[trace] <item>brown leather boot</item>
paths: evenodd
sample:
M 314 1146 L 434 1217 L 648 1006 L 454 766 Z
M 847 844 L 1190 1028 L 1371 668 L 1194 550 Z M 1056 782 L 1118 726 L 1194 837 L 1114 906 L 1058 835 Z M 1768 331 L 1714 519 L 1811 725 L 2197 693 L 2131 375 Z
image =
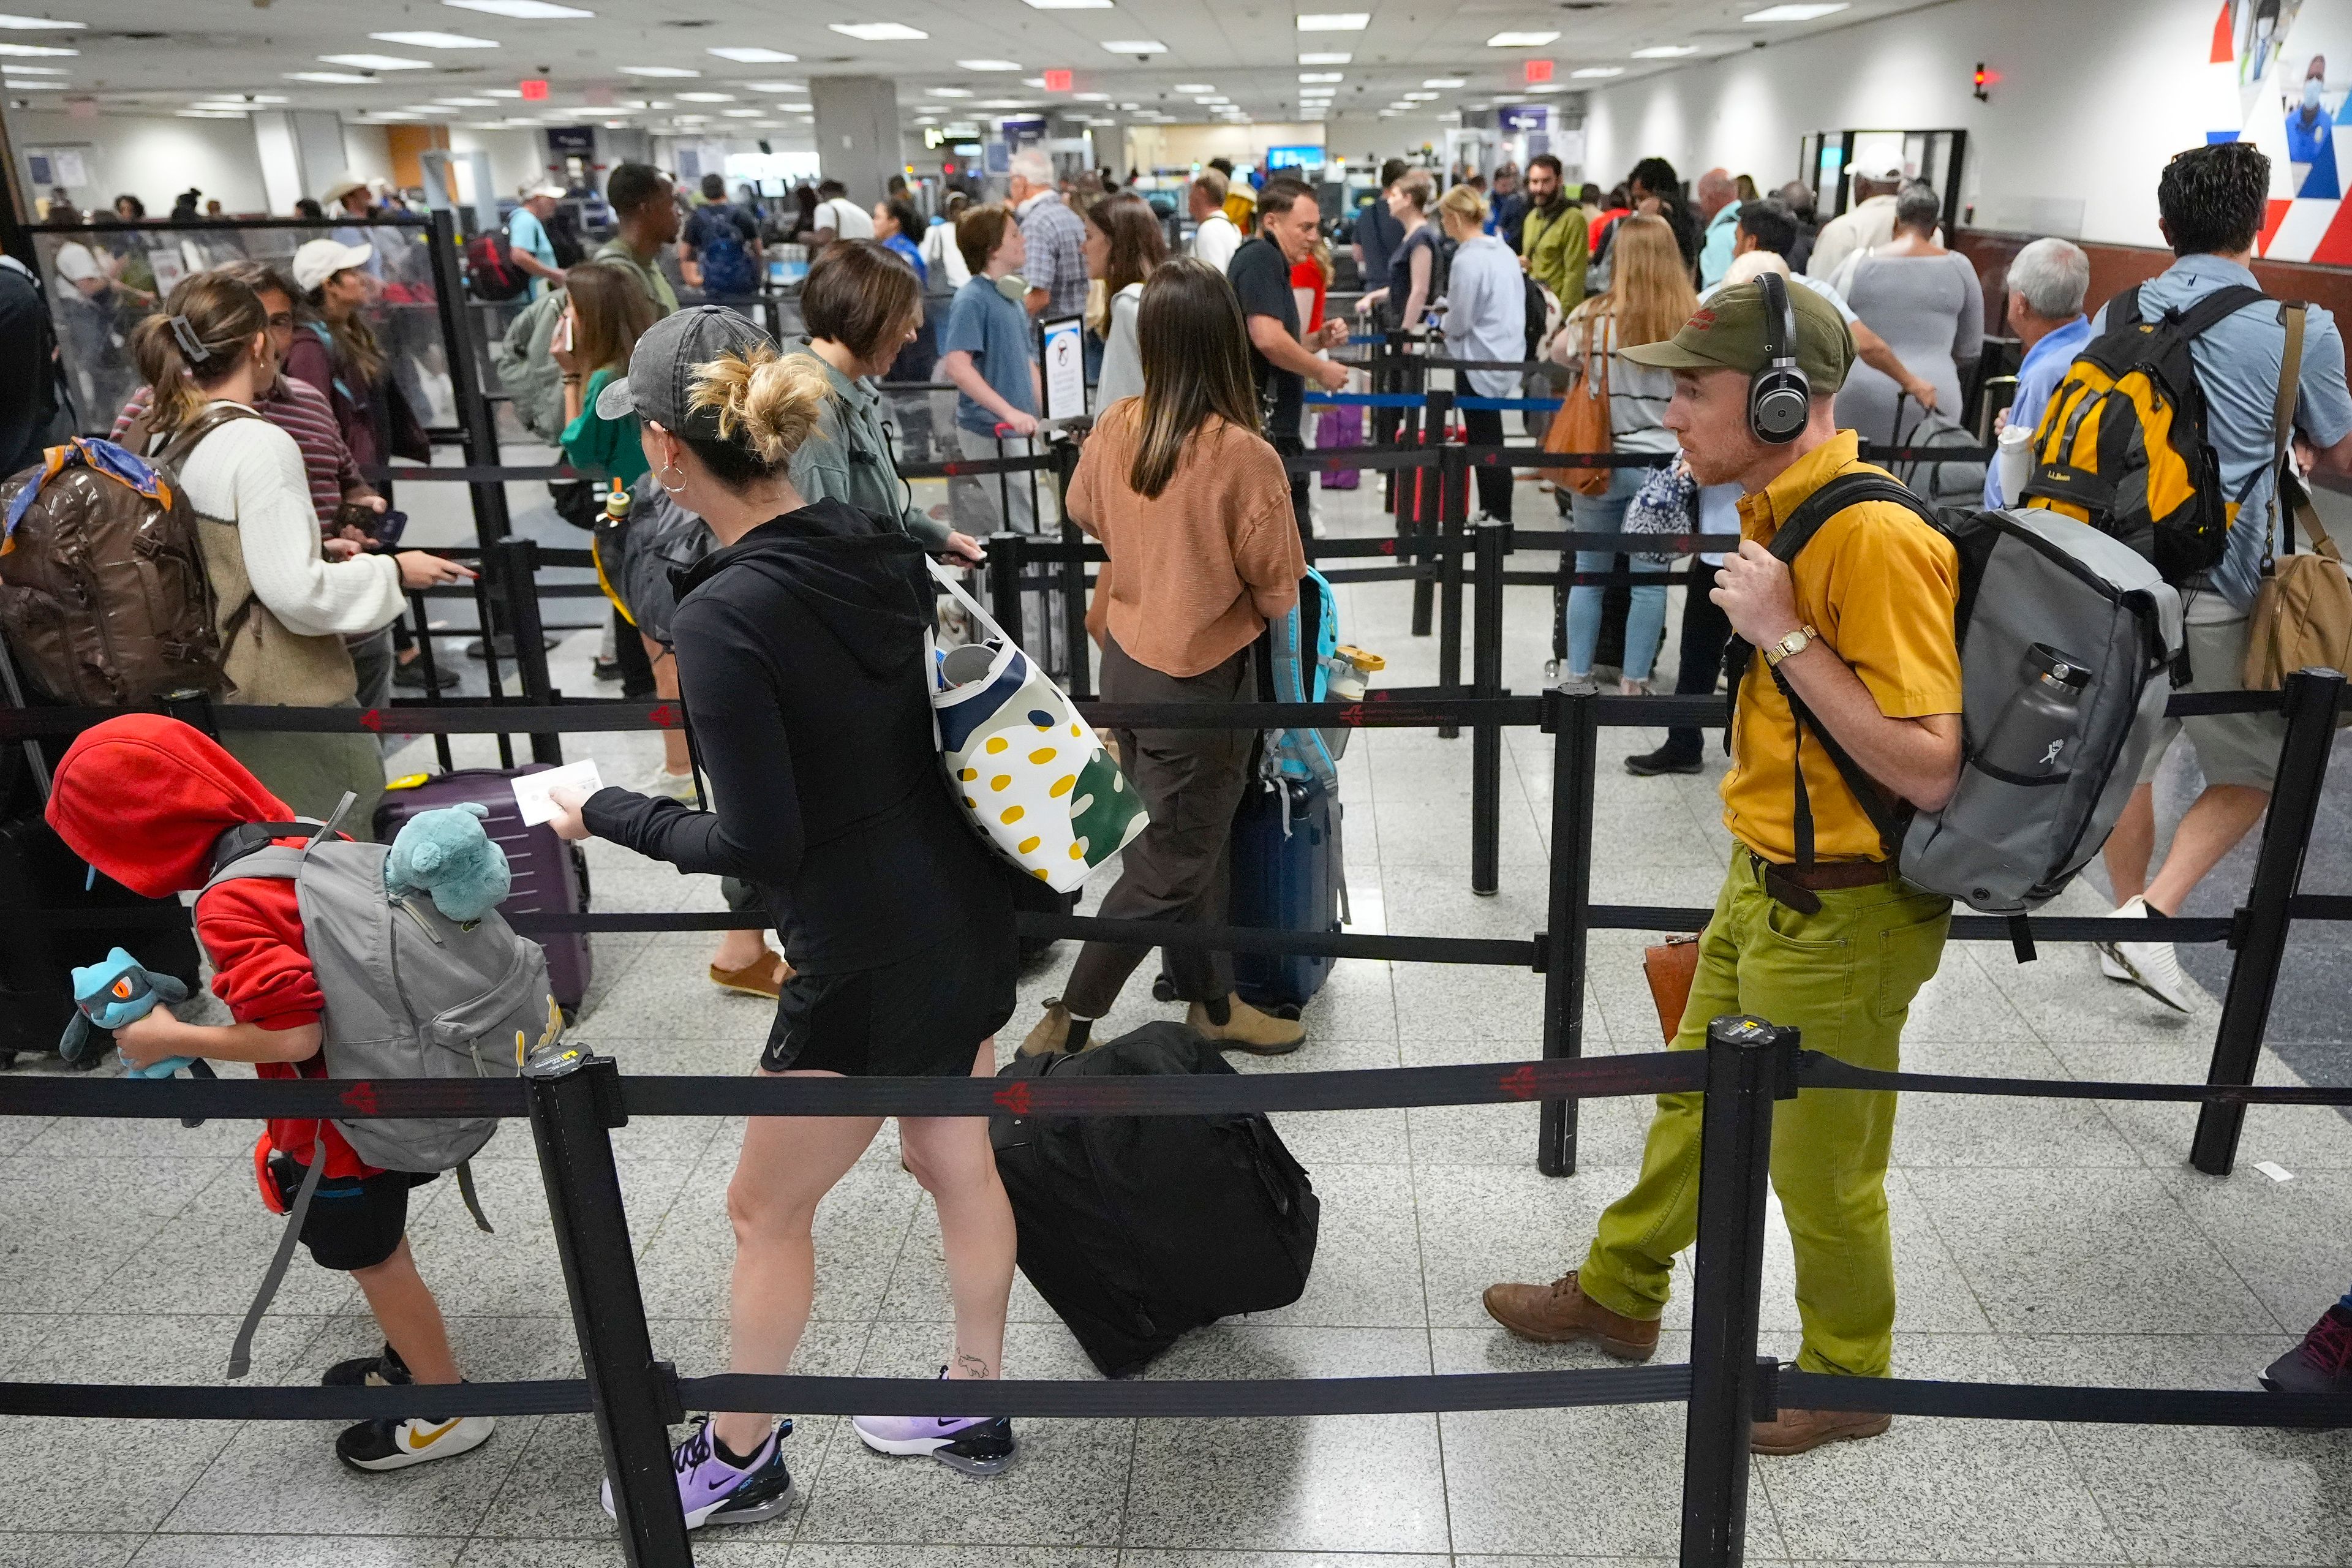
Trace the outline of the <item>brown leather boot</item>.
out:
M 774 1000 L 778 998 L 782 985 L 792 978 L 793 971 L 780 954 L 770 952 L 751 964 L 737 970 L 723 970 L 714 963 L 709 967 L 709 976 L 714 984 L 728 992 Z
M 1489 1316 L 1518 1337 L 1539 1343 L 1560 1343 L 1587 1341 L 1622 1361 L 1647 1362 L 1655 1352 L 1659 1331 L 1658 1321 L 1624 1317 L 1590 1300 L 1581 1291 L 1574 1271 L 1548 1285 L 1503 1283 L 1488 1287 L 1482 1299 Z
M 1870 1438 L 1888 1431 L 1892 1418 L 1890 1414 L 1836 1410 L 1781 1409 L 1772 1421 L 1754 1423 L 1751 1435 L 1751 1450 L 1757 1454 L 1780 1456 L 1800 1454 L 1831 1442 Z
M 1282 1055 L 1297 1050 L 1305 1043 L 1303 1024 L 1269 1016 L 1242 1000 L 1237 994 L 1228 994 L 1228 1021 L 1222 1026 L 1211 1022 L 1205 1004 L 1195 1002 L 1189 1005 L 1187 1025 L 1222 1049 L 1237 1049 L 1257 1055 Z
M 1067 1009 L 1060 998 L 1050 998 L 1045 1002 L 1043 1016 L 1028 1034 L 1020 1048 L 1020 1055 L 1031 1057 L 1064 1052 L 1071 1029 L 1071 1022 Z

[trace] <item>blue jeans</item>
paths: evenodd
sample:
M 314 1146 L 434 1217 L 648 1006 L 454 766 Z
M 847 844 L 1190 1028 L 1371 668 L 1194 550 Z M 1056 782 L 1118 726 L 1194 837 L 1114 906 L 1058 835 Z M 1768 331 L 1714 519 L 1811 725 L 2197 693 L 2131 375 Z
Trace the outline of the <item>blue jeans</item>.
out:
M 1647 680 L 1652 671 L 1665 616 L 1665 564 L 1634 556 L 1631 563 L 1635 573 L 1657 577 L 1657 585 L 1634 585 L 1625 634 L 1623 676 L 1630 680 Z M 1599 498 L 1570 493 L 1572 528 L 1580 532 L 1620 532 L 1630 503 L 1652 471 L 1645 467 L 1615 469 L 1608 491 Z M 1574 586 L 1569 594 L 1566 613 L 1566 668 L 1571 679 L 1590 675 L 1601 629 L 1603 587 Z M 1614 568 L 1615 552 L 1579 551 L 1574 557 L 1578 573 L 1607 572 Z

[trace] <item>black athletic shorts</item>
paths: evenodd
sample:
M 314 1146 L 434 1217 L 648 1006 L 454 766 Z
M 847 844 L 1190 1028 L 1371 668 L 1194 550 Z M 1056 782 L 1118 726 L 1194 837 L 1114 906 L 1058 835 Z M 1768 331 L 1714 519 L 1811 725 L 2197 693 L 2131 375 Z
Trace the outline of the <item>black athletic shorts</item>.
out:
M 409 1190 L 436 1179 L 433 1173 L 383 1172 L 371 1177 L 321 1177 L 299 1237 L 320 1267 L 345 1272 L 372 1268 L 390 1258 L 404 1235 Z M 268 1167 L 289 1212 L 307 1168 L 286 1155 L 272 1155 Z
M 996 1033 L 1013 1016 L 1020 960 L 1016 932 L 1008 920 L 975 923 L 908 958 L 877 968 L 822 975 L 796 974 L 784 984 L 761 1066 L 769 1071 L 817 1070 L 875 1077 L 968 1076 L 980 1043 Z

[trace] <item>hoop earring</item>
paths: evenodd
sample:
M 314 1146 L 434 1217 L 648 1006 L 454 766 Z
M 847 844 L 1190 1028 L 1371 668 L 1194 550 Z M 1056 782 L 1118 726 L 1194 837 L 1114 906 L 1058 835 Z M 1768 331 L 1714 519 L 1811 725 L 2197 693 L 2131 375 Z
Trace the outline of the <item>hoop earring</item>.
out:
M 666 492 L 674 495 L 682 493 L 687 485 L 686 476 L 672 464 L 656 471 L 656 479 Z M 675 476 L 678 482 L 673 484 L 669 481 L 671 476 Z

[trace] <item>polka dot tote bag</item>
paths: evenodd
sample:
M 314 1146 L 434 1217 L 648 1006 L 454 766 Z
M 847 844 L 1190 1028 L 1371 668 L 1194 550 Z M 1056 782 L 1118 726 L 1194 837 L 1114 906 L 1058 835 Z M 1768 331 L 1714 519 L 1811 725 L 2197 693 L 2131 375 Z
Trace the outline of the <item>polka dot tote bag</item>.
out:
M 931 658 L 936 729 L 950 786 L 981 833 L 999 852 L 1060 893 L 1078 889 L 1089 873 L 1141 832 L 1149 820 L 1142 802 L 1068 698 L 951 576 L 932 563 L 936 581 L 962 605 L 976 634 L 974 643 Z

